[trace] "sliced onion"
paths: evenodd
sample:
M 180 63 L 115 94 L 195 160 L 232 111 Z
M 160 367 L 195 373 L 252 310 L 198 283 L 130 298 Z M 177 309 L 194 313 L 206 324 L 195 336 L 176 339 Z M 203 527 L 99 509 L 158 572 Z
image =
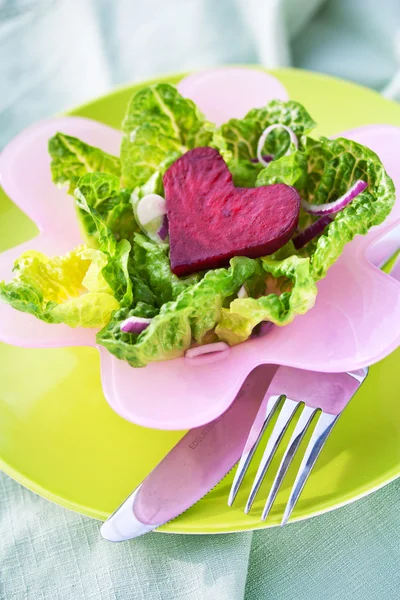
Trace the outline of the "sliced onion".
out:
M 352 200 L 365 190 L 367 183 L 361 180 L 357 180 L 354 184 L 345 194 L 333 202 L 317 205 L 312 204 L 302 199 L 302 207 L 307 212 L 314 215 L 322 215 L 333 214 L 339 211 L 349 204 Z
M 185 358 L 189 359 L 193 359 L 198 356 L 206 354 L 216 353 L 225 351 L 230 349 L 229 345 L 223 342 L 219 342 L 215 343 L 207 344 L 188 349 L 185 353 Z
M 268 164 L 274 159 L 273 155 L 269 154 L 262 156 L 264 163 L 262 164 L 268 163 Z M 259 161 L 258 157 L 251 159 L 251 162 L 254 163 L 258 163 Z
M 240 298 L 247 298 L 248 296 L 248 294 L 246 289 L 244 285 L 243 284 L 239 290 L 238 289 L 237 297 Z
M 126 319 L 122 322 L 120 326 L 120 330 L 126 333 L 139 334 L 147 328 L 151 322 L 151 319 L 147 318 L 143 318 L 135 316 L 131 316 Z
M 169 231 L 169 227 L 168 218 L 166 214 L 164 214 L 161 225 L 157 232 L 157 234 L 160 238 L 160 239 L 164 241 L 168 235 Z
M 165 199 L 161 196 L 157 194 L 148 194 L 141 199 L 138 204 L 137 209 L 137 217 L 143 227 L 150 222 L 157 218 L 162 217 L 166 214 L 166 204 Z
M 293 243 L 296 249 L 299 249 L 308 243 L 312 239 L 319 234 L 331 223 L 333 219 L 329 215 L 325 215 L 316 221 L 303 231 L 294 238 L 293 239 Z
M 146 235 L 157 242 L 164 241 L 168 234 L 168 223 L 166 205 L 165 199 L 160 195 L 152 193 L 145 196 L 134 205 L 135 215 L 138 223 Z
M 265 166 L 269 166 L 268 165 L 271 160 L 265 161 L 262 153 L 266 140 L 270 132 L 275 129 L 282 129 L 286 130 L 289 134 L 291 142 L 295 145 L 296 149 L 298 148 L 298 140 L 296 135 L 293 130 L 285 125 L 281 124 L 273 124 L 266 128 L 261 135 L 258 142 L 257 151 L 257 157 L 259 162 Z M 290 147 L 285 154 L 286 155 L 290 154 Z

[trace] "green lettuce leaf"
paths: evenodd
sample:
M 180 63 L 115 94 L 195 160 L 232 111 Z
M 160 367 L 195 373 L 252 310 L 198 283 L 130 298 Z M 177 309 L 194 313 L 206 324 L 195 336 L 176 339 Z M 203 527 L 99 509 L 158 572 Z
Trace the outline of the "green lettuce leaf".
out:
M 226 161 L 229 169 L 232 174 L 234 185 L 237 187 L 256 187 L 259 175 L 263 172 L 264 166 L 259 163 L 254 163 L 246 160 L 234 159 L 228 157 Z
M 293 249 L 292 253 L 311 258 L 311 271 L 316 281 L 325 276 L 329 268 L 341 254 L 345 245 L 358 234 L 366 234 L 372 226 L 379 225 L 391 211 L 396 197 L 393 182 L 386 172 L 378 156 L 368 148 L 353 141 L 342 138 L 332 140 L 322 137 L 318 140 L 303 137 L 301 141 L 301 149 L 274 161 L 258 175 L 256 186 L 267 185 L 279 182 L 294 186 L 300 191 L 303 198 L 312 203 L 317 204 L 327 203 L 335 200 L 347 192 L 350 187 L 360 178 L 368 184 L 367 189 L 336 215 L 332 222 L 319 237 L 310 241 L 306 247 L 297 252 Z M 301 210 L 299 224 L 299 229 L 304 229 L 317 219 Z
M 395 202 L 395 190 L 393 182 L 386 172 L 379 158 L 373 151 L 362 145 L 350 140 L 342 138 L 330 140 L 322 136 L 318 141 L 307 139 L 306 150 L 308 168 L 307 185 L 303 196 L 310 202 L 318 204 L 332 201 L 344 194 L 359 178 L 367 183 L 368 187 L 340 212 L 336 214 L 335 218 L 319 238 L 311 241 L 302 251 L 302 255 L 311 256 L 311 273 L 316 280 L 323 278 L 329 268 L 341 254 L 346 243 L 350 242 L 357 234 L 365 235 L 371 227 L 381 224 L 390 212 Z
M 232 119 L 221 126 L 218 137 L 214 134 L 214 144 L 222 149 L 222 153 L 230 151 L 233 159 L 250 161 L 257 156 L 257 145 L 262 132 L 270 125 L 281 123 L 291 128 L 294 133 L 299 137 L 310 132 L 316 124 L 302 105 L 294 101 L 288 101 L 272 100 L 264 108 L 253 109 L 242 119 Z M 264 147 L 263 154 L 272 154 L 276 159 L 285 154 L 289 147 L 290 142 L 288 134 L 285 130 L 276 129 L 271 132 L 267 139 Z
M 238 257 L 231 260 L 231 266 L 227 269 L 218 269 L 208 271 L 202 280 L 182 291 L 176 300 L 167 303 L 162 306 L 158 315 L 154 317 L 148 328 L 139 335 L 125 334 L 120 331 L 120 324 L 126 312 L 113 314 L 113 318 L 107 326 L 97 334 L 97 341 L 116 356 L 129 362 L 132 366 L 141 367 L 151 362 L 172 359 L 183 355 L 186 349 L 190 346 L 192 339 L 200 343 L 205 339 L 209 331 L 214 328 L 220 319 L 221 311 L 225 301 L 235 295 L 242 284 L 260 270 L 260 261 L 242 257 Z
M 269 165 L 270 171 L 269 177 L 264 173 L 265 167 L 257 162 L 251 162 L 257 155 L 257 147 L 259 139 L 262 133 L 269 125 L 281 123 L 291 128 L 299 138 L 305 134 L 309 133 L 316 125 L 303 106 L 294 101 L 285 102 L 275 99 L 262 108 L 252 110 L 242 119 L 231 119 L 214 132 L 212 143 L 220 152 L 232 173 L 235 185 L 239 187 L 253 187 L 257 185 L 267 185 L 271 183 L 282 182 L 282 178 L 290 176 L 293 180 L 292 168 L 296 168 L 298 183 L 302 185 L 304 178 L 300 177 L 299 169 L 303 170 L 303 165 L 292 165 L 293 157 L 290 161 L 284 155 L 291 145 L 287 131 L 277 129 L 272 131 L 268 137 L 262 154 L 274 154 L 275 160 Z M 264 182 L 258 180 L 263 172 Z M 281 157 L 282 163 L 276 164 Z M 298 163 L 302 157 L 296 157 Z
M 255 185 L 257 187 L 279 183 L 283 183 L 294 187 L 300 191 L 306 187 L 307 183 L 307 157 L 305 153 L 293 147 L 291 153 L 269 163 L 268 167 L 263 168 L 259 173 Z
M 261 260 L 266 276 L 264 295 L 258 298 L 246 298 L 236 299 L 231 302 L 229 309 L 223 309 L 216 331 L 219 339 L 233 345 L 245 341 L 251 334 L 254 327 L 263 321 L 269 321 L 277 325 L 286 325 L 293 321 L 296 315 L 305 313 L 314 306 L 317 290 L 314 280 L 310 272 L 310 259 L 294 256 L 290 256 L 281 260 L 266 257 Z M 271 290 L 275 293 L 267 293 Z
M 161 307 L 165 303 L 177 298 L 182 291 L 199 281 L 201 275 L 196 274 L 183 278 L 177 277 L 171 270 L 169 256 L 169 246 L 166 244 L 152 242 L 148 238 L 141 234 L 136 234 L 134 238 L 134 245 L 133 250 L 135 271 L 148 286 L 152 291 L 156 299 L 157 305 Z
M 120 176 L 121 167 L 119 158 L 113 156 L 95 147 L 89 145 L 74 137 L 62 133 L 58 133 L 50 139 L 48 145 L 48 150 L 52 159 L 51 164 L 52 180 L 59 185 L 69 185 L 69 194 L 73 195 L 75 187 L 80 177 L 88 173 L 96 171 L 113 175 Z
M 130 255 L 128 263 L 128 270 L 132 286 L 132 292 L 133 296 L 132 301 L 132 307 L 136 307 L 141 305 L 145 305 L 152 308 L 152 310 L 158 312 L 158 305 L 156 296 L 147 284 L 135 270 L 133 262 L 132 255 Z M 147 316 L 145 315 L 136 315 L 139 316 Z
M 127 361 L 132 367 L 143 367 L 150 363 L 177 358 L 182 356 L 191 343 L 191 331 L 188 316 L 192 310 L 188 308 L 184 311 L 180 311 L 161 320 L 159 314 L 154 318 L 148 328 L 143 333 L 147 332 L 146 340 L 139 340 L 139 335 L 125 333 L 120 330 L 122 320 L 133 314 L 137 316 L 136 311 L 118 311 L 114 313 L 109 323 L 96 336 L 97 343 L 103 346 L 112 354 L 118 358 Z
M 143 185 L 135 187 L 131 195 L 131 203 L 136 215 L 136 209 L 139 202 L 144 196 L 151 194 L 163 195 L 163 189 L 162 176 L 160 172 L 156 171 Z
M 193 102 L 182 97 L 174 86 L 165 83 L 161 83 L 146 87 L 134 94 L 129 103 L 122 126 L 124 134 L 121 147 L 121 158 L 123 185 L 130 188 L 134 188 L 142 185 L 156 172 L 164 173 L 167 168 L 182 154 L 195 147 L 209 145 L 212 139 L 212 127 L 204 119 Z
M 110 287 L 115 298 L 118 300 L 121 307 L 131 307 L 133 300 L 133 293 L 128 264 L 130 259 L 131 245 L 129 241 L 125 239 L 117 240 L 95 208 L 90 205 L 87 199 L 87 195 L 90 201 L 91 187 L 78 186 L 75 191 L 76 204 L 79 209 L 86 212 L 91 219 L 96 230 L 99 243 L 99 249 L 107 258 L 105 265 L 102 270 L 102 274 L 107 283 Z
M 29 313 L 48 323 L 64 323 L 72 327 L 103 327 L 109 320 L 113 311 L 119 308 L 119 304 L 103 275 L 103 270 L 107 259 L 101 252 L 81 246 L 64 256 L 49 257 L 37 251 L 26 252 L 15 262 L 14 269 L 15 276 L 10 283 L 0 282 L 0 298 L 18 310 Z
M 84 196 L 88 206 L 96 211 L 106 226 L 114 235 L 117 240 L 124 239 L 131 239 L 134 232 L 139 230 L 132 207 L 130 190 L 121 189 L 119 177 L 105 173 L 94 172 L 86 174 L 79 179 L 76 185 L 79 195 Z M 77 212 L 83 235 L 88 244 L 96 247 L 99 243 L 99 236 L 95 222 L 90 213 L 80 207 L 78 199 L 77 206 Z

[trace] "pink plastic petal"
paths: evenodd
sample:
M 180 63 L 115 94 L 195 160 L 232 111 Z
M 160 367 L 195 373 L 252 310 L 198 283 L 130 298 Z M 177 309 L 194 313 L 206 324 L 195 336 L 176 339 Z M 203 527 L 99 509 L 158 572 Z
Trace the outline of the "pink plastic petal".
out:
M 0 155 L 0 181 L 5 192 L 35 223 L 41 231 L 37 237 L 0 255 L 0 280 L 9 280 L 12 276 L 12 267 L 15 259 L 27 250 L 38 250 L 50 255 L 64 254 L 82 243 L 72 197 L 67 195 L 66 189 L 58 189 L 51 180 L 50 159 L 47 149 L 49 138 L 59 131 L 78 137 L 90 144 L 98 146 L 111 153 L 118 155 L 121 138 L 121 133 L 95 121 L 78 117 L 62 117 L 44 120 L 25 130 L 10 142 Z M 95 331 L 90 329 L 73 329 L 65 325 L 50 325 L 36 319 L 30 315 L 19 312 L 0 302 L 0 339 L 7 343 L 29 347 L 53 347 L 91 345 L 95 345 Z
M 380 360 L 397 347 L 400 341 L 400 330 L 393 325 L 400 323 L 400 283 L 376 268 L 399 243 L 398 232 L 385 236 L 400 220 L 400 204 L 398 200 L 393 212 L 383 225 L 374 229 L 365 237 L 358 237 L 345 248 L 343 255 L 319 284 L 319 292 L 315 308 L 286 327 L 273 327 L 265 337 L 257 338 L 232 348 L 222 359 L 202 364 L 191 365 L 183 358 L 168 362 L 154 363 L 143 369 L 133 369 L 101 348 L 101 373 L 104 391 L 109 404 L 123 417 L 138 424 L 161 429 L 182 429 L 198 426 L 215 418 L 228 408 L 248 373 L 258 364 L 266 363 L 287 365 L 304 369 L 331 372 L 356 369 Z M 40 227 L 42 235 L 0 256 L 0 279 L 9 278 L 13 259 L 25 249 L 39 249 L 51 254 L 67 251 L 80 241 L 71 199 L 51 183 L 46 145 L 48 137 L 60 129 L 117 154 L 121 133 L 102 125 L 86 119 L 68 117 L 46 121 L 23 132 L 0 154 L 0 174 L 4 188 L 10 196 Z M 94 345 L 94 332 L 45 324 L 0 304 L 0 340 L 26 346 Z M 186 87 L 187 95 L 198 101 L 211 121 L 237 116 L 261 102 L 259 95 L 248 95 L 248 69 L 237 69 L 243 76 L 235 75 L 236 97 L 232 106 L 226 106 L 224 96 L 232 70 L 227 68 L 228 74 L 211 70 L 207 85 L 198 83 L 191 89 Z M 400 184 L 398 157 L 400 150 L 400 127 L 376 125 L 353 130 L 340 134 L 367 145 L 379 155 L 399 190 Z M 219 89 L 215 88 L 216 77 L 225 82 Z M 188 84 L 190 77 L 181 86 L 182 92 Z M 277 90 L 282 85 L 276 80 Z M 265 103 L 265 88 L 262 96 Z
M 232 118 L 242 118 L 250 109 L 264 106 L 271 100 L 276 99 L 285 100 L 289 99 L 287 91 L 281 82 L 271 75 L 261 70 L 241 67 L 225 67 L 197 72 L 183 79 L 178 85 L 178 89 L 183 96 L 192 99 L 209 120 L 219 125 Z

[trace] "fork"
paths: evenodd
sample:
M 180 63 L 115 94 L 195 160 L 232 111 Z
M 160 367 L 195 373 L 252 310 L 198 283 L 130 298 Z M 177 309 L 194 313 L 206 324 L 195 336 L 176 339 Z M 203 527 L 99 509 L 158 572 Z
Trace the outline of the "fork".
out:
M 265 395 L 252 426 L 236 472 L 229 496 L 228 505 L 232 506 L 253 456 L 273 415 L 279 412 L 277 420 L 268 441 L 254 480 L 244 511 L 249 512 L 277 449 L 291 421 L 297 412 L 300 416 L 284 454 L 272 485 L 261 516 L 262 521 L 267 518 L 285 476 L 300 444 L 318 411 L 322 411 L 318 419 L 305 452 L 285 509 L 281 525 L 286 524 L 294 508 L 322 449 L 339 417 L 368 374 L 368 368 L 344 373 L 325 373 L 308 371 L 281 366 L 277 370 Z M 280 413 L 278 409 L 283 399 L 283 403 Z

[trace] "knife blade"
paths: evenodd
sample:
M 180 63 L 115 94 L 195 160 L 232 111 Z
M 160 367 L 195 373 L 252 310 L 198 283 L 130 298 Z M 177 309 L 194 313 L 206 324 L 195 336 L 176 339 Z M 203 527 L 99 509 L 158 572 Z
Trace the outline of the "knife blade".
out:
M 261 365 L 252 371 L 246 379 L 233 402 L 226 412 L 210 423 L 190 430 L 183 437 L 103 524 L 100 531 L 103 538 L 113 542 L 123 541 L 148 533 L 180 515 L 202 498 L 224 478 L 239 460 L 251 426 L 270 383 L 277 369 L 276 365 Z

